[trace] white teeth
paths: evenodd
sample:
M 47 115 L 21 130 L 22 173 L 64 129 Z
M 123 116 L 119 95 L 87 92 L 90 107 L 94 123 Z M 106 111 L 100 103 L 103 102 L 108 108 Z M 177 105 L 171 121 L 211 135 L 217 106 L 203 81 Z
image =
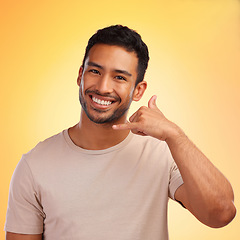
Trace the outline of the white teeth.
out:
M 93 97 L 92 100 L 97 103 L 101 105 L 109 105 L 113 102 L 109 101 L 106 101 L 98 99 L 95 97 Z

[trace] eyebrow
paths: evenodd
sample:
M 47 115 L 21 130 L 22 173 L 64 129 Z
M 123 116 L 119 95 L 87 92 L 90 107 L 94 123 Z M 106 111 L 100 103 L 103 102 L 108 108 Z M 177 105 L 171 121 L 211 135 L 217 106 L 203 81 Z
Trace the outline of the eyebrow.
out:
M 115 69 L 114 68 L 114 72 L 124 74 L 130 76 L 132 76 L 132 74 L 125 70 Z M 87 64 L 88 66 L 92 66 L 102 69 L 104 69 L 104 67 L 94 62 L 88 62 Z
M 114 71 L 118 73 L 120 73 L 130 76 L 132 76 L 132 74 L 125 70 L 121 70 L 115 69 Z
M 102 69 L 104 68 L 100 65 L 96 63 L 92 62 L 88 62 L 87 64 L 88 66 L 92 66 Z

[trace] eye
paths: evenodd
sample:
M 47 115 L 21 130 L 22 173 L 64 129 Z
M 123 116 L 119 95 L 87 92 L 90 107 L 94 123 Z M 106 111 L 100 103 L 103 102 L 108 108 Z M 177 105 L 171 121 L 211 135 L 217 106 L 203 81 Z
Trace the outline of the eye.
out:
M 116 76 L 115 78 L 119 80 L 123 80 L 126 81 L 126 78 L 122 76 Z
M 97 70 L 95 69 L 91 69 L 88 71 L 94 74 L 99 74 L 101 73 Z

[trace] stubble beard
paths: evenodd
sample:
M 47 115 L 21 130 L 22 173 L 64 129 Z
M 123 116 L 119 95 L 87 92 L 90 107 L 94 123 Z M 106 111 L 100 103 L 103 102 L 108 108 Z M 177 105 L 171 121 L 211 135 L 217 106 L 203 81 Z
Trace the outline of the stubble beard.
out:
M 79 88 L 79 100 L 82 107 L 88 118 L 93 122 L 99 124 L 105 124 L 114 123 L 122 117 L 128 110 L 131 104 L 132 100 L 131 99 L 131 95 L 126 101 L 124 104 L 115 110 L 114 111 L 109 117 L 109 115 L 104 117 L 105 116 L 95 116 L 88 111 L 87 104 L 85 100 L 84 99 L 83 94 L 81 90 L 81 88 Z M 108 112 L 108 110 L 104 110 L 93 108 L 92 109 L 92 110 L 99 114 L 103 113 L 103 114 Z M 98 93 L 96 92 L 94 93 L 100 96 L 102 96 Z M 119 101 L 121 101 L 120 98 Z M 86 93 L 85 94 L 86 96 Z

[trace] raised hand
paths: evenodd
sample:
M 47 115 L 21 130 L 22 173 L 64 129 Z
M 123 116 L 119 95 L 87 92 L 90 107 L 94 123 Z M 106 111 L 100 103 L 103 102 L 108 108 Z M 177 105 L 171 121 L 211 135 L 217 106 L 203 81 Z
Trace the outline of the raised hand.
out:
M 148 135 L 157 138 L 157 139 L 166 141 L 168 137 L 174 136 L 175 134 L 179 132 L 179 128 L 172 122 L 168 120 L 158 108 L 156 104 L 156 100 L 157 96 L 155 95 L 150 98 L 150 99 L 148 103 L 148 107 L 143 106 L 138 109 L 129 119 L 129 122 L 128 122 L 124 124 L 112 125 L 113 129 L 118 130 L 124 130 L 128 129 L 132 131 L 132 132 L 136 134 L 145 136 Z
M 147 135 L 166 141 L 173 157 L 181 173 L 184 183 L 176 191 L 174 197 L 179 201 L 203 223 L 211 227 L 222 227 L 229 223 L 234 217 L 236 213 L 236 209 L 233 203 L 234 196 L 232 188 L 229 182 L 224 176 L 208 159 L 188 138 L 178 126 L 166 118 L 156 105 L 156 96 L 152 96 L 148 103 L 148 107 L 142 107 L 130 117 L 129 122 L 125 123 L 125 124 L 113 125 L 113 129 L 119 130 L 130 129 L 133 133 L 141 135 Z

